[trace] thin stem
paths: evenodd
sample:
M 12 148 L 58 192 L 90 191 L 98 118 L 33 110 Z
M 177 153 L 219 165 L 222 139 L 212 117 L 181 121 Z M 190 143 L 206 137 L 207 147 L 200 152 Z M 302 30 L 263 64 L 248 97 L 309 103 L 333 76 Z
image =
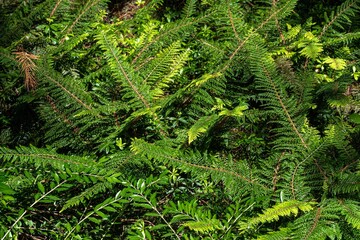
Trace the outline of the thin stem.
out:
M 43 195 L 30 206 L 29 208 L 32 208 L 34 206 L 44 198 L 56 189 L 62 185 L 67 181 L 65 179 L 64 181 L 55 186 L 55 187 Z M 28 211 L 26 209 L 16 220 L 12 225 L 1 239 L 2 240 L 4 240 L 6 237 L 16 225 L 24 216 Z
M 254 201 L 250 206 L 249 206 L 237 216 L 233 222 L 226 230 L 222 236 L 223 238 L 227 233 L 230 229 L 231 229 L 241 216 L 251 208 L 255 203 Z
M 117 198 L 110 202 L 98 208 L 95 212 L 95 210 L 86 215 L 83 219 L 82 219 L 69 231 L 64 240 L 68 239 L 73 231 L 75 230 L 78 225 L 79 225 L 95 213 L 96 213 L 96 211 L 99 211 L 104 208 L 122 199 L 124 199 L 120 197 L 118 198 Z

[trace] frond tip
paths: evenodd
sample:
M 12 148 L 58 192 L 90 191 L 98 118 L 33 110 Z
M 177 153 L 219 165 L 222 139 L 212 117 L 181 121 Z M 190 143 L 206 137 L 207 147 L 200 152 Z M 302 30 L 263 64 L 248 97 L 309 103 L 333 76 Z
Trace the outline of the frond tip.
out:
M 258 217 L 252 218 L 249 222 L 245 224 L 246 226 L 247 227 L 259 224 L 259 223 L 263 223 L 277 221 L 281 217 L 285 216 L 298 215 L 299 211 L 300 210 L 304 212 L 307 212 L 312 210 L 314 204 L 315 206 L 316 202 L 304 202 L 296 200 L 291 200 L 289 201 L 283 202 L 276 205 L 271 208 L 267 209 L 261 214 L 258 215 Z M 243 225 L 244 223 L 240 224 Z
M 209 116 L 206 116 L 202 117 L 189 129 L 188 134 L 188 142 L 189 144 L 195 140 L 199 137 L 201 133 L 205 133 L 209 128 L 219 117 L 218 115 L 213 115 Z
M 197 221 L 189 221 L 181 225 L 185 226 L 194 231 L 203 233 L 216 230 L 217 229 L 221 229 L 221 225 L 219 220 L 215 219 L 205 219 L 207 220 Z

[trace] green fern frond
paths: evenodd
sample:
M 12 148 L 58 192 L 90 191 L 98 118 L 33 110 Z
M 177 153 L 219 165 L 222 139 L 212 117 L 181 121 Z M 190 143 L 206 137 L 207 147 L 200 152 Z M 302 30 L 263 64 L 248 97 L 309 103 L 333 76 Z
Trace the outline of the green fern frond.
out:
M 121 52 L 117 46 L 116 37 L 104 29 L 97 35 L 97 40 L 101 48 L 105 53 L 112 72 L 119 82 L 124 86 L 125 92 L 123 99 L 130 99 L 129 104 L 136 109 L 143 107 L 147 108 L 151 107 L 150 103 L 149 88 L 147 84 L 143 84 L 143 80 L 141 78 L 126 61 L 124 61 L 122 55 L 121 57 Z
M 8 47 L 10 42 L 14 47 L 18 44 L 17 40 L 20 42 L 27 39 L 23 36 L 33 27 L 35 21 L 36 22 L 39 21 L 40 22 L 50 15 L 50 14 L 54 0 L 46 0 L 39 3 L 30 3 L 22 2 L 17 5 L 16 9 L 13 9 L 9 15 L 5 18 L 5 22 L 2 22 L 0 29 L 3 34 L 0 40 L 0 45 Z
M 347 193 L 345 194 L 357 194 L 360 190 L 360 177 L 359 175 L 351 174 L 341 174 L 332 184 L 330 188 L 330 192 L 331 190 L 335 195 Z
M 65 204 L 63 206 L 61 210 L 61 212 L 62 212 L 72 207 L 77 206 L 82 203 L 83 203 L 88 200 L 95 196 L 95 195 L 106 191 L 112 187 L 113 185 L 112 183 L 105 181 L 104 182 L 100 182 L 95 184 L 92 186 L 87 188 L 82 192 L 78 195 L 73 197 L 72 198 L 67 200 Z
M 297 239 L 302 239 L 311 240 L 333 238 L 333 239 L 338 238 L 341 234 L 336 220 L 339 219 L 338 213 L 339 209 L 338 205 L 334 204 L 334 202 L 329 201 L 321 205 L 324 205 L 316 208 L 312 211 L 308 212 L 302 216 L 296 219 L 293 226 L 293 231 L 292 235 Z
M 40 116 L 45 120 L 45 129 L 50 131 L 46 133 L 46 139 L 59 147 L 69 147 L 79 149 L 90 143 L 89 134 L 89 129 L 93 129 L 100 124 L 107 124 L 107 120 L 102 115 L 107 113 L 100 112 L 101 108 L 97 108 L 97 105 L 90 94 L 86 89 L 82 80 L 66 77 L 54 70 L 44 61 L 39 63 L 37 69 L 37 76 L 39 84 L 38 92 L 43 98 L 43 107 L 39 109 Z M 85 145 L 76 144 L 77 139 Z M 100 137 L 100 135 L 91 135 L 96 136 Z
M 264 48 L 262 48 L 260 44 L 255 46 L 248 46 L 251 51 L 251 61 L 250 66 L 254 74 L 258 80 L 257 88 L 264 93 L 259 94 L 259 100 L 265 102 L 265 106 L 273 111 L 273 114 L 278 115 L 278 119 L 273 121 L 279 125 L 279 127 L 276 131 L 277 136 L 279 139 L 275 141 L 279 148 L 286 149 L 292 146 L 297 149 L 300 145 L 307 150 L 308 146 L 300 130 L 300 126 L 304 125 L 304 120 L 303 116 L 297 114 L 302 111 L 298 108 L 296 100 L 287 95 L 286 87 L 290 87 L 287 82 L 282 81 L 281 77 L 277 73 L 273 59 L 269 56 L 267 56 Z
M 64 37 L 72 32 L 81 21 L 82 19 L 85 23 L 86 18 L 92 17 L 96 14 L 99 14 L 103 8 L 104 9 L 106 5 L 108 0 L 98 0 L 92 1 L 88 0 L 84 3 L 74 1 L 69 4 L 74 5 L 69 8 L 72 9 L 76 9 L 76 11 L 67 19 L 68 23 L 67 27 L 63 32 L 65 32 Z M 64 38 L 60 41 L 64 42 Z
M 223 228 L 221 221 L 215 218 L 211 213 L 211 211 L 207 210 L 201 206 L 199 206 L 196 200 L 193 200 L 189 202 L 184 201 L 183 203 L 179 201 L 175 204 L 174 202 L 170 202 L 169 206 L 166 207 L 166 213 L 170 213 L 174 215 L 170 223 L 171 224 L 178 223 L 182 226 L 187 227 L 191 230 L 199 233 L 204 234 L 218 230 Z
M 195 31 L 197 25 L 202 22 L 206 21 L 210 16 L 214 14 L 213 12 L 200 16 L 194 19 L 190 17 L 188 18 L 184 18 L 180 20 L 166 24 L 153 39 L 135 52 L 135 55 L 132 61 L 132 65 L 141 65 L 141 61 L 142 62 L 146 61 L 147 56 L 151 55 L 155 55 L 161 48 L 179 40 L 184 41 L 189 37 L 191 32 Z
M 187 0 L 184 7 L 182 11 L 183 17 L 184 18 L 189 18 L 196 12 L 196 8 L 197 0 Z
M 222 228 L 221 226 L 221 222 L 217 219 L 205 219 L 207 220 L 199 221 L 186 221 L 188 222 L 181 224 L 186 227 L 187 227 L 191 230 L 198 232 L 203 233 L 214 231 Z
M 210 126 L 214 124 L 219 118 L 219 116 L 215 114 L 213 115 L 201 117 L 202 118 L 198 119 L 197 122 L 189 129 L 188 134 L 188 141 L 189 145 L 191 143 L 198 138 L 200 134 L 206 132 Z
M 190 50 L 188 49 L 181 53 L 181 41 L 176 41 L 156 55 L 155 59 L 152 60 L 143 67 L 144 84 L 151 85 L 151 93 L 152 97 L 156 99 L 162 97 L 164 94 L 164 90 L 169 87 L 169 84 L 173 82 L 175 77 L 180 74 L 183 68 L 189 57 Z
M 91 96 L 84 90 L 84 86 L 81 86 L 81 82 L 77 82 L 72 79 L 64 77 L 60 74 L 55 71 L 45 63 L 43 64 L 37 64 L 37 75 L 39 79 L 47 89 L 49 93 L 54 93 L 54 95 L 59 94 L 60 91 L 65 94 L 77 104 L 70 107 L 72 107 L 70 111 L 77 112 L 77 109 L 80 107 L 87 110 L 92 110 L 91 102 L 93 102 Z M 65 105 L 67 105 L 69 100 L 63 96 L 56 99 L 58 104 L 62 100 L 61 102 Z
M 299 44 L 299 47 L 303 49 L 300 52 L 300 54 L 308 58 L 312 59 L 316 59 L 323 50 L 322 44 L 320 43 L 314 42 L 310 42 L 305 45 L 306 44 Z
M 194 79 L 188 84 L 183 87 L 178 89 L 175 93 L 167 97 L 162 103 L 162 108 L 167 111 L 170 108 L 172 108 L 173 104 L 179 104 L 180 101 L 180 107 L 185 111 L 184 115 L 189 115 L 195 119 L 197 119 L 200 117 L 212 114 L 211 109 L 215 103 L 215 97 L 220 94 L 224 92 L 226 84 L 224 84 L 226 80 L 224 76 L 221 73 L 217 72 L 215 73 L 206 73 L 198 78 Z
M 286 240 L 291 239 L 290 234 L 291 236 L 291 228 L 280 228 L 280 230 L 279 231 L 269 232 L 268 234 L 259 236 L 257 239 L 258 240 Z
M 229 190 L 243 191 L 249 188 L 261 189 L 266 191 L 269 189 L 259 182 L 251 177 L 253 173 L 245 161 L 237 163 L 233 162 L 224 162 L 220 159 L 210 155 L 197 152 L 192 152 L 184 153 L 175 148 L 175 142 L 158 142 L 155 144 L 148 143 L 142 139 L 134 139 L 131 144 L 131 149 L 134 153 L 146 156 L 150 161 L 161 162 L 164 164 L 170 164 L 186 171 L 190 171 L 197 175 L 205 174 L 206 175 L 211 174 L 214 181 L 223 181 Z M 234 184 L 239 184 L 240 181 L 242 188 L 236 189 L 233 188 Z M 216 168 L 212 167 L 217 164 Z
M 153 87 L 155 87 L 152 91 L 152 95 L 156 98 L 163 97 L 164 95 L 164 90 L 168 88 L 169 88 L 169 83 L 173 82 L 175 77 L 180 74 L 185 64 L 189 57 L 189 50 L 184 51 L 181 55 L 177 56 L 174 58 L 170 67 L 170 72 L 162 78 L 162 80 L 157 82 L 157 84 Z
M 19 164 L 33 164 L 38 167 L 45 167 L 49 165 L 59 170 L 63 170 L 68 169 L 75 172 L 88 171 L 96 165 L 94 161 L 88 158 L 84 157 L 70 156 L 58 154 L 52 150 L 48 149 L 42 149 L 34 147 L 19 147 L 15 150 L 11 150 L 6 148 L 0 148 L 0 158 L 6 161 L 16 162 Z
M 294 8 L 295 8 L 297 1 L 298 0 L 290 0 L 288 1 L 287 1 L 283 4 L 278 4 L 276 8 L 273 9 L 273 11 L 269 12 L 268 16 L 259 24 L 250 30 L 246 37 L 238 45 L 232 52 L 229 57 L 229 60 L 222 69 L 226 71 L 229 67 L 231 62 L 234 58 L 244 47 L 249 41 L 254 39 L 260 31 L 267 27 L 269 26 L 267 25 L 271 25 L 274 27 L 273 23 L 275 19 L 280 19 L 284 18 L 289 15 Z
M 332 12 L 330 18 L 326 15 L 325 16 L 325 17 L 327 21 L 326 25 L 323 27 L 322 31 L 319 36 L 320 39 L 328 30 L 330 28 L 334 25 L 340 28 L 343 28 L 343 25 L 351 23 L 350 17 L 354 17 L 356 13 L 360 11 L 360 7 L 358 4 L 358 0 L 347 0 L 339 6 L 336 11 L 337 12 Z
M 360 203 L 355 201 L 347 200 L 343 201 L 339 201 L 342 208 L 342 209 L 341 213 L 344 215 L 347 222 L 352 225 L 352 227 L 357 229 L 360 230 Z
M 360 39 L 360 32 L 353 32 L 349 33 L 341 34 L 336 34 L 329 36 L 329 38 L 324 42 L 324 46 L 335 46 L 339 44 L 343 44 L 348 45 L 357 40 Z
M 335 70 L 341 70 L 345 69 L 346 65 L 346 61 L 344 59 L 336 58 L 326 57 L 324 60 L 325 63 L 329 64 L 330 68 L 334 69 Z
M 88 141 L 84 135 L 79 133 L 79 129 L 75 122 L 70 120 L 71 116 L 68 116 L 66 112 L 62 112 L 59 108 L 54 105 L 54 101 L 48 96 L 48 102 L 45 102 L 38 111 L 39 112 L 39 116 L 45 123 L 43 128 L 45 131 L 44 138 L 45 142 L 50 143 L 55 147 L 60 149 L 66 147 L 70 147 L 74 149 L 80 150 L 84 148 L 88 143 Z
M 314 204 L 315 206 L 316 202 L 303 202 L 295 200 L 291 200 L 277 204 L 271 208 L 267 209 L 261 214 L 259 214 L 259 216 L 252 219 L 247 223 L 251 225 L 250 226 L 259 224 L 260 223 L 278 221 L 280 217 L 295 215 L 295 216 L 299 214 L 299 209 L 303 212 L 307 212 L 312 210 Z
M 156 55 L 154 59 L 146 63 L 141 69 L 145 69 L 143 74 L 144 78 L 144 83 L 147 84 L 151 84 L 152 86 L 157 84 L 157 81 L 160 81 L 162 77 L 168 73 L 166 72 L 169 72 L 170 67 L 176 57 L 180 54 L 181 50 L 181 41 L 177 41 L 173 43 L 168 47 L 162 50 L 157 54 Z
M 79 35 L 71 37 L 69 39 L 59 46 L 56 47 L 52 52 L 52 54 L 59 54 L 60 56 L 61 57 L 73 50 L 73 49 L 81 43 L 85 41 L 89 36 L 89 34 L 88 33 L 84 33 Z

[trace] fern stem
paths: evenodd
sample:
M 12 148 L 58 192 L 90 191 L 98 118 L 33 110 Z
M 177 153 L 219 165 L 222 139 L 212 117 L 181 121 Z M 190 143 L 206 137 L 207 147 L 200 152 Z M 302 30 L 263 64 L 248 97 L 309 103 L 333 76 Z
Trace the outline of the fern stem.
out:
M 236 224 L 239 218 L 252 207 L 255 203 L 254 201 L 250 206 L 249 206 L 236 217 L 233 222 L 226 230 L 223 234 L 222 233 L 221 239 L 223 239 L 227 233 L 228 232 L 229 232 L 232 227 L 233 229 L 234 224 Z M 229 222 L 231 220 L 230 218 Z
M 89 0 L 86 5 L 88 5 L 77 17 L 73 22 L 72 24 L 67 30 L 65 34 L 65 35 L 69 34 L 77 23 L 86 12 L 90 10 L 89 9 L 99 3 L 102 0 L 98 0 L 93 2 Z M 63 37 L 60 41 L 60 43 L 63 43 L 65 40 L 66 35 L 65 37 Z M 89 4 L 90 3 L 92 4 Z
M 276 190 L 277 189 L 276 184 L 277 186 L 277 182 L 279 179 L 279 172 L 281 168 L 281 161 L 284 155 L 285 155 L 285 151 L 284 153 L 283 151 L 277 162 L 276 166 L 274 170 L 274 174 L 272 180 L 273 187 L 272 188 L 274 194 Z
M 58 0 L 53 9 L 49 17 L 51 18 L 55 13 L 58 7 L 62 1 L 63 0 Z
M 165 156 L 161 156 L 167 158 L 180 163 L 184 165 L 187 165 L 193 167 L 202 169 L 207 170 L 218 172 L 226 173 L 241 179 L 251 184 L 257 185 L 263 188 L 264 189 L 268 189 L 268 188 L 261 184 L 247 178 L 235 172 L 230 171 L 222 168 L 214 168 L 206 166 L 199 165 L 191 163 L 186 162 L 176 158 Z
M 318 38 L 320 39 L 325 33 L 332 24 L 334 24 L 334 23 L 340 16 L 354 5 L 356 4 L 356 1 L 354 1 L 354 2 L 350 4 L 345 8 L 343 10 L 338 12 L 338 14 L 336 14 L 330 22 L 323 27 L 323 29 Z
M 228 2 L 228 13 L 230 22 L 235 36 L 239 43 L 241 42 L 241 40 L 239 36 L 235 27 L 234 21 L 230 7 L 229 0 Z
M 76 228 L 79 225 L 95 213 L 100 210 L 114 203 L 123 199 L 124 198 L 118 197 L 120 198 L 115 199 L 112 201 L 100 207 L 95 211 L 93 211 L 88 214 L 76 224 L 77 225 L 73 227 L 68 233 L 64 239 L 64 240 L 68 239 L 71 234 Z
M 209 14 L 192 21 L 190 21 L 182 25 L 180 24 L 177 26 L 164 33 L 160 34 L 151 41 L 144 46 L 140 51 L 134 58 L 132 61 L 133 66 L 134 65 L 140 57 L 149 47 L 160 39 L 160 38 L 169 34 L 172 32 L 175 32 L 180 29 L 187 26 L 196 24 L 197 23 L 202 21 L 202 20 L 207 18 L 213 14 L 214 13 L 209 13 Z
M 284 6 L 273 13 L 266 19 L 254 30 L 242 41 L 230 56 L 229 58 L 230 62 L 237 54 L 249 39 L 254 35 L 261 29 L 273 18 L 277 16 L 277 14 L 287 7 L 291 2 L 292 1 L 288 1 Z M 226 65 L 225 65 L 221 71 L 226 71 L 227 69 L 230 65 L 228 64 Z
M 313 231 L 314 231 L 318 224 L 319 220 L 321 216 L 321 210 L 323 210 L 319 207 L 317 210 L 313 224 L 311 228 L 305 237 L 304 240 L 307 240 L 311 235 Z
M 298 130 L 287 109 L 274 82 L 271 77 L 269 72 L 268 72 L 266 67 L 263 65 L 262 64 L 263 70 L 269 80 L 277 99 L 281 106 L 292 128 L 296 134 L 299 138 L 303 146 L 307 149 L 308 147 L 304 139 Z
M 283 44 L 285 45 L 286 41 L 285 42 L 285 38 L 283 34 L 278 20 L 276 16 L 275 18 L 275 23 L 277 27 L 279 34 L 279 35 L 281 39 Z M 272 6 L 275 8 L 276 6 L 276 2 L 277 4 L 278 0 L 273 0 L 272 2 Z
M 296 199 L 295 190 L 295 178 L 297 171 L 301 164 L 302 164 L 308 160 L 313 155 L 326 143 L 324 142 L 322 142 L 318 147 L 307 156 L 304 160 L 297 164 L 292 175 L 291 184 L 290 182 L 292 194 L 294 199 Z M 319 170 L 319 171 L 323 176 L 326 181 L 327 179 L 327 177 L 323 170 L 319 165 L 315 159 L 312 161 L 314 161 L 316 165 Z
M 92 110 L 92 108 L 88 105 L 82 101 L 80 99 L 67 89 L 61 84 L 57 81 L 49 76 L 45 74 L 44 75 L 45 77 L 51 81 L 56 85 L 66 92 L 68 94 L 76 101 L 79 103 L 85 108 L 89 110 Z
M 350 166 L 355 164 L 359 162 L 360 160 L 360 159 L 356 159 L 358 160 L 355 160 L 346 165 L 340 169 L 340 172 L 343 172 L 350 167 Z
M 129 85 L 133 90 L 139 98 L 147 108 L 150 108 L 150 105 L 146 100 L 140 93 L 136 86 L 133 84 L 125 70 L 120 62 L 119 58 L 118 57 L 113 48 L 112 45 L 105 34 L 104 32 L 102 35 L 108 46 L 112 46 L 109 48 L 111 52 L 111 53 L 115 60 L 117 65 L 121 71 L 122 73 Z

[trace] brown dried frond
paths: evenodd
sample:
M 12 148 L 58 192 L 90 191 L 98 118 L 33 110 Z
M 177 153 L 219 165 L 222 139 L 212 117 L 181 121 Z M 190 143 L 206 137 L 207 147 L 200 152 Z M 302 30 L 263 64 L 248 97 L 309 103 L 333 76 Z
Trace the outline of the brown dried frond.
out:
M 16 56 L 16 60 L 18 61 L 21 68 L 21 70 L 25 75 L 24 85 L 28 91 L 35 89 L 35 88 L 37 84 L 35 77 L 34 70 L 35 72 L 36 67 L 35 63 L 32 61 L 38 59 L 39 57 L 33 54 L 28 53 L 24 51 L 20 51 L 18 52 L 13 52 Z

